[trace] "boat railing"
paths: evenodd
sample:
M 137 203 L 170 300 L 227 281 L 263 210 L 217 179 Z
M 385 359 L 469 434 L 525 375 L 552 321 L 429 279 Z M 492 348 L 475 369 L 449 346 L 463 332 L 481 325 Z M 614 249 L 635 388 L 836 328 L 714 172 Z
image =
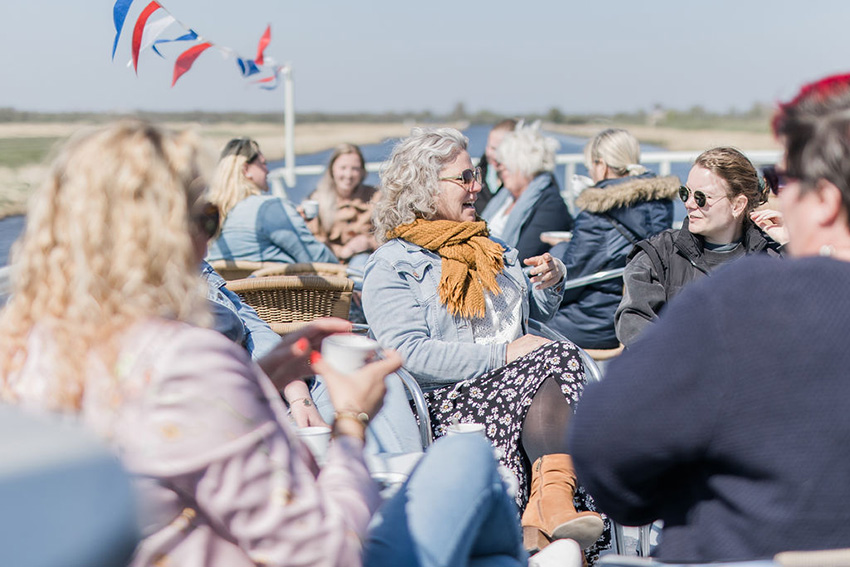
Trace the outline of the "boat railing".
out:
M 692 164 L 701 151 L 674 151 L 642 152 L 641 157 L 641 163 L 648 166 L 658 166 L 654 168 L 660 176 L 671 175 L 673 164 L 681 164 L 688 165 Z M 555 158 L 556 165 L 564 168 L 565 187 L 561 190 L 565 200 L 571 211 L 575 211 L 574 202 L 580 188 L 573 186 L 573 180 L 578 170 L 578 166 L 584 163 L 584 155 L 579 153 L 559 154 Z M 782 153 L 778 150 L 757 150 L 745 152 L 746 156 L 757 166 L 779 162 Z M 287 170 L 282 167 L 271 170 L 269 174 L 269 183 L 274 193 L 280 196 L 286 196 L 286 180 Z M 294 177 L 321 175 L 325 169 L 325 164 L 295 166 L 294 171 Z M 366 167 L 367 172 L 380 172 L 384 162 L 367 162 Z

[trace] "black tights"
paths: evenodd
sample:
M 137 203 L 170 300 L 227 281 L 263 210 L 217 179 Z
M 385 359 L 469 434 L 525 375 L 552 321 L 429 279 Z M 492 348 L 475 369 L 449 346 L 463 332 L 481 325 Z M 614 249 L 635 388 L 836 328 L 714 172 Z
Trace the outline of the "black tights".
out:
M 560 390 L 558 382 L 551 376 L 543 381 L 533 398 L 522 427 L 521 438 L 523 449 L 531 464 L 543 455 L 567 452 L 566 442 L 568 429 L 573 413 L 572 408 Z

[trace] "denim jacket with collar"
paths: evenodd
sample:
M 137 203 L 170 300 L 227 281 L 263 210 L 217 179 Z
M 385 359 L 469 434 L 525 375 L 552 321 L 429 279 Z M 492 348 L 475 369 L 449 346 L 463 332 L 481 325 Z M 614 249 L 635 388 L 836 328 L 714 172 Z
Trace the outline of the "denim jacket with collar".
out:
M 363 287 L 363 308 L 372 331 L 382 347 L 397 349 L 405 361 L 405 368 L 415 376 L 425 391 L 475 377 L 505 365 L 507 344 L 475 344 L 470 320 L 449 314 L 447 308 L 439 301 L 438 286 L 441 275 L 441 257 L 435 253 L 401 239 L 395 239 L 386 243 L 373 253 L 366 266 Z M 522 291 L 522 320 L 525 333 L 529 317 L 546 322 L 556 312 L 563 293 L 561 284 L 542 290 L 533 289 L 518 260 L 518 251 L 493 238 L 504 247 L 505 275 L 516 283 Z
M 250 196 L 237 203 L 224 219 L 220 235 L 210 243 L 206 260 L 211 261 L 230 259 L 260 262 L 266 261 L 292 263 L 326 262 L 338 263 L 337 259 L 328 247 L 317 240 L 292 204 L 286 201 L 268 194 Z

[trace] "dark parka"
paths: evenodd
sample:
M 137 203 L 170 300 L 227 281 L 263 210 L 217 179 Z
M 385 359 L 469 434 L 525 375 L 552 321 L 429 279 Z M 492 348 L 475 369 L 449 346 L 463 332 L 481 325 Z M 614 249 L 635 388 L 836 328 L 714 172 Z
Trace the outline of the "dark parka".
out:
M 582 192 L 576 202 L 581 211 L 576 218 L 571 241 L 554 246 L 551 253 L 565 262 L 568 281 L 601 271 L 624 267 L 628 256 L 634 244 L 671 227 L 673 218 L 673 200 L 677 195 L 680 182 L 677 176 L 657 177 L 649 172 L 639 176 L 604 180 Z M 582 347 L 587 348 L 616 348 L 619 344 L 614 331 L 614 315 L 622 297 L 623 281 L 618 278 L 566 291 L 559 311 L 548 324 Z

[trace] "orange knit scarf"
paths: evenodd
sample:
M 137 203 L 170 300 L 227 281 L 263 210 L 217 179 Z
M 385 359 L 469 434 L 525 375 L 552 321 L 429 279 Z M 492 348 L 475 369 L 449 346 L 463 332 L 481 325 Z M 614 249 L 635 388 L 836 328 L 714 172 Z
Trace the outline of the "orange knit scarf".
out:
M 442 258 L 439 291 L 440 299 L 451 314 L 467 318 L 484 316 L 486 306 L 484 296 L 484 289 L 498 295 L 501 291 L 496 281 L 496 275 L 502 271 L 504 266 L 503 256 L 504 250 L 501 245 L 491 240 L 485 222 L 460 222 L 444 220 L 432 221 L 418 219 L 412 223 L 395 228 L 387 233 L 387 238 L 399 238 L 435 252 Z

